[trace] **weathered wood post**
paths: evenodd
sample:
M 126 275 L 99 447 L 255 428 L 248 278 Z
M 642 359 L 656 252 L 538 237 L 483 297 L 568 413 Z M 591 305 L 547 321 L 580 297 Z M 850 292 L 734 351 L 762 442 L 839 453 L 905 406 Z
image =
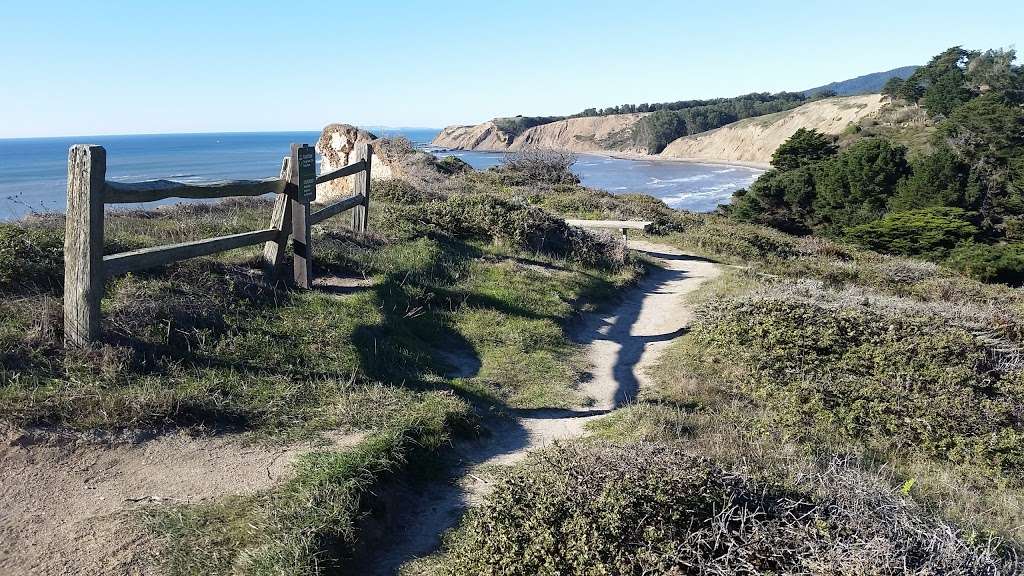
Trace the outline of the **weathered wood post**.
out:
M 106 153 L 104 147 L 92 145 L 74 145 L 69 149 L 68 164 L 66 224 L 64 249 L 65 267 L 64 302 L 64 339 L 66 347 L 79 347 L 87 345 L 100 335 L 100 306 L 103 293 L 103 239 L 104 211 L 103 190 L 105 185 Z
M 310 204 L 315 198 L 316 190 L 316 182 L 315 151 L 313 147 L 306 145 L 291 144 L 292 181 L 296 188 L 291 203 L 292 232 L 294 257 L 293 264 L 293 280 L 296 286 L 307 289 L 311 287 L 313 278 L 312 267 Z
M 270 228 L 278 231 L 278 237 L 265 243 L 263 257 L 263 265 L 265 281 L 270 284 L 274 284 L 280 280 L 288 239 L 292 233 L 291 210 L 291 204 L 294 193 L 289 185 L 283 193 L 277 195 L 272 214 Z M 290 156 L 283 159 L 279 178 L 287 182 L 292 182 L 292 169 L 293 165 Z
M 356 161 L 364 161 L 365 171 L 360 173 L 356 174 L 353 189 L 353 194 L 362 196 L 362 203 L 354 208 L 352 214 L 352 230 L 359 232 L 366 232 L 369 214 L 370 188 L 371 176 L 372 146 L 368 143 L 363 143 L 358 146 L 356 153 Z

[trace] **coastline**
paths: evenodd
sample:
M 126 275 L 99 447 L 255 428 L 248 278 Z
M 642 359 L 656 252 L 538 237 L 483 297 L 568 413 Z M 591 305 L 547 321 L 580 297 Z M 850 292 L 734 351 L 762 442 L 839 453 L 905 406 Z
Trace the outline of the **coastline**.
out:
M 771 169 L 771 165 L 767 163 L 737 160 L 721 159 L 717 159 L 668 157 L 664 156 L 616 151 L 601 150 L 597 151 L 577 152 L 583 154 L 589 154 L 625 160 L 653 160 L 669 162 L 677 162 L 715 166 L 740 167 L 764 171 Z
M 767 163 L 740 160 L 688 157 L 670 157 L 658 155 L 642 154 L 622 151 L 602 150 L 589 150 L 585 151 L 567 150 L 559 150 L 575 154 L 586 154 L 624 160 L 636 161 L 641 160 L 652 160 L 668 162 L 677 162 L 712 166 L 739 167 L 763 171 L 771 170 L 771 165 Z M 495 149 L 442 147 L 438 146 L 439 151 L 451 151 L 497 153 L 508 153 L 513 151 L 505 149 L 500 150 Z

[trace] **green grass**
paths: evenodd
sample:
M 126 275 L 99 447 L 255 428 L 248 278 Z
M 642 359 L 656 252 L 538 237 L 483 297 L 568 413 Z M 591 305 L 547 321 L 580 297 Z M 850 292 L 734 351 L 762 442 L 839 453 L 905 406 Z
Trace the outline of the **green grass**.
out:
M 82 353 L 64 352 L 59 344 L 61 259 L 53 257 L 50 238 L 59 238 L 59 218 L 44 225 L 10 225 L 8 236 L 35 248 L 8 256 L 9 276 L 27 278 L 26 283 L 6 289 L 0 333 L 4 361 L 0 377 L 0 417 L 22 424 L 48 424 L 82 428 L 113 428 L 176 424 L 276 429 L 299 424 L 347 390 L 349 383 L 385 382 L 414 389 L 453 387 L 490 400 L 526 406 L 564 406 L 574 401 L 575 371 L 563 366 L 573 353 L 561 326 L 584 306 L 630 281 L 636 269 L 614 264 L 590 248 L 576 249 L 572 235 L 548 252 L 527 233 L 502 234 L 503 225 L 519 231 L 519 220 L 493 221 L 501 213 L 487 197 L 489 222 L 478 229 L 468 225 L 476 209 L 475 196 L 454 200 L 462 232 L 454 235 L 435 222 L 414 221 L 404 206 L 378 205 L 371 238 L 353 238 L 338 223 L 317 230 L 314 246 L 319 273 L 373 278 L 373 287 L 349 294 L 279 290 L 263 285 L 250 270 L 259 253 L 254 247 L 109 281 L 103 303 L 105 339 L 98 348 Z M 176 241 L 256 227 L 269 210 L 265 202 L 243 202 L 219 206 L 182 207 L 151 214 L 131 213 L 109 217 L 109 250 Z M 478 357 L 483 369 L 471 384 L 447 381 L 448 366 L 439 353 L 453 349 Z M 498 339 L 480 323 L 497 322 L 508 327 Z M 453 221 L 444 201 L 436 204 L 441 224 Z M 531 367 L 509 379 L 504 368 L 517 364 Z
M 1024 546 L 1024 486 L 1020 482 L 1023 388 L 1016 353 L 1022 346 L 1021 294 L 1005 286 L 980 283 L 937 265 L 906 258 L 891 257 L 816 238 L 798 238 L 714 216 L 703 216 L 666 239 L 679 247 L 743 266 L 729 270 L 694 296 L 698 311 L 692 330 L 668 350 L 652 372 L 659 386 L 646 392 L 641 402 L 594 426 L 597 434 L 622 441 L 651 440 L 679 442 L 726 465 L 786 484 L 817 472 L 836 454 L 848 457 L 895 488 L 910 482 L 910 493 L 926 513 L 942 517 L 982 534 L 1004 539 L 1013 547 Z
M 298 291 L 263 284 L 257 271 L 261 249 L 254 247 L 187 261 L 108 281 L 103 302 L 103 338 L 96 346 L 79 352 L 62 349 L 63 218 L 46 216 L 0 226 L 0 419 L 15 425 L 111 431 L 184 427 L 254 433 L 271 443 L 332 430 L 363 432 L 367 439 L 354 450 L 325 450 L 304 457 L 287 480 L 262 493 L 198 505 L 149 509 L 145 521 L 161 544 L 160 568 L 168 574 L 288 574 L 325 573 L 343 567 L 359 543 L 359 521 L 373 506 L 375 488 L 397 475 L 438 466 L 440 449 L 455 435 L 474 433 L 476 409 L 489 407 L 563 407 L 578 404 L 579 352 L 566 338 L 565 328 L 579 312 L 592 309 L 635 279 L 643 270 L 613 242 L 567 227 L 556 214 L 519 199 L 529 185 L 502 186 L 495 175 L 464 174 L 441 181 L 449 190 L 393 182 L 377 187 L 368 236 L 351 235 L 340 218 L 313 229 L 316 275 L 367 278 L 368 286 L 348 291 Z M 107 215 L 106 252 L 111 252 L 263 228 L 271 205 L 260 199 Z M 453 373 L 454 363 L 476 368 Z

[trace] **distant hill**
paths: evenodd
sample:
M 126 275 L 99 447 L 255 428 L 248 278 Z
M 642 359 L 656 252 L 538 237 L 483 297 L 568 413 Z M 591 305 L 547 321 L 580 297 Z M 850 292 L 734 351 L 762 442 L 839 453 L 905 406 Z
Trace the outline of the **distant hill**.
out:
M 891 78 L 897 76 L 904 79 L 908 78 L 919 66 L 906 66 L 887 71 L 873 73 L 842 81 L 834 82 L 821 86 L 802 91 L 807 96 L 825 90 L 831 90 L 839 96 L 845 96 L 874 93 L 879 92 L 886 82 Z

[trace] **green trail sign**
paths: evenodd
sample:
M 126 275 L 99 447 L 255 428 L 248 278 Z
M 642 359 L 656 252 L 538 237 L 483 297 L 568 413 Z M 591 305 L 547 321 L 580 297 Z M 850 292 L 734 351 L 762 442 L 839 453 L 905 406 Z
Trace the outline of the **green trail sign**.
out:
M 298 195 L 299 199 L 305 202 L 310 202 L 316 199 L 316 176 L 315 149 L 309 145 L 304 145 L 298 148 L 297 153 L 298 187 Z

